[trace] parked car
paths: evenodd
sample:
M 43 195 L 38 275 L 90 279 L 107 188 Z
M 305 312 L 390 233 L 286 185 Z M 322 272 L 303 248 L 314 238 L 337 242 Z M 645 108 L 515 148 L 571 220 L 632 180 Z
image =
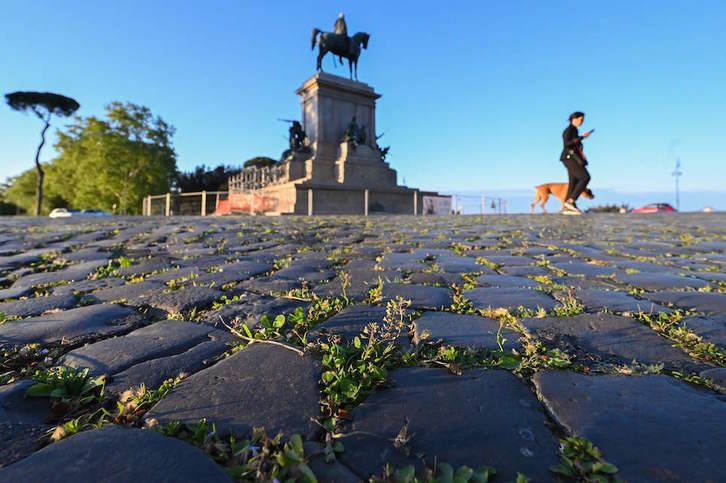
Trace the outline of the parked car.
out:
M 670 204 L 666 203 L 650 203 L 652 204 L 647 204 L 641 207 L 632 210 L 633 213 L 646 213 L 669 212 L 674 212 L 676 211 Z
M 50 212 L 49 217 L 52 218 L 79 217 L 107 217 L 112 215 L 110 213 L 99 209 L 70 210 L 65 208 L 56 208 Z
M 103 210 L 97 209 L 83 209 L 78 214 L 73 216 L 90 217 L 104 217 L 113 216 L 108 212 Z
M 51 211 L 49 215 L 50 218 L 61 218 L 70 217 L 73 215 L 72 210 L 69 210 L 65 208 L 56 208 Z

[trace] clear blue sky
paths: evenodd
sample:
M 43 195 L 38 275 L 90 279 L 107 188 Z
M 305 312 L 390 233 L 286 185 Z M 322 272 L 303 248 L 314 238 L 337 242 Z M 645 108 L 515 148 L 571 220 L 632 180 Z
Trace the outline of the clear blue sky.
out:
M 587 112 L 584 128 L 597 128 L 586 144 L 595 189 L 668 190 L 674 185 L 671 174 L 676 156 L 683 158 L 683 190 L 726 190 L 726 28 L 726 3 L 720 0 L 575 2 L 565 1 L 456 1 L 258 2 L 233 0 L 200 2 L 112 0 L 26 1 L 4 0 L 0 20 L 0 91 L 47 90 L 71 96 L 81 103 L 80 115 L 102 115 L 104 105 L 116 99 L 146 105 L 177 128 L 174 142 L 181 170 L 200 164 L 237 164 L 257 154 L 277 157 L 286 146 L 286 126 L 275 118 L 299 118 L 300 108 L 294 90 L 315 71 L 315 54 L 310 49 L 312 27 L 331 30 L 338 12 L 345 11 L 349 32 L 368 31 L 372 39 L 359 64 L 359 77 L 382 94 L 377 111 L 379 132 L 386 132 L 382 143 L 392 145 L 389 161 L 408 185 L 441 190 L 517 189 L 567 177 L 559 160 L 562 132 L 573 109 Z M 41 122 L 1 105 L 0 110 L 0 180 L 31 167 Z M 331 58 L 325 58 L 324 69 L 334 71 Z M 44 151 L 43 160 L 53 158 L 53 148 Z

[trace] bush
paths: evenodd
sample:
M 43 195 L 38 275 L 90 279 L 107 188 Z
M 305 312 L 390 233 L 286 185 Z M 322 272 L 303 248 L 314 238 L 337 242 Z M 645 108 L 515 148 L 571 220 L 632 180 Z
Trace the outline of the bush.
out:
M 622 209 L 627 212 L 632 209 L 626 204 L 622 204 L 619 206 L 615 204 L 608 204 L 604 205 L 600 205 L 586 209 L 586 213 L 620 213 Z

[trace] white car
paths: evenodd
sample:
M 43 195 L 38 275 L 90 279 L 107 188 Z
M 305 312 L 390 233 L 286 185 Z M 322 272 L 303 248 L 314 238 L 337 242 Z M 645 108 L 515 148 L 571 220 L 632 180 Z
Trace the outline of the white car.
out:
M 50 218 L 62 218 L 74 216 L 72 211 L 65 208 L 56 208 L 51 211 L 49 215 Z

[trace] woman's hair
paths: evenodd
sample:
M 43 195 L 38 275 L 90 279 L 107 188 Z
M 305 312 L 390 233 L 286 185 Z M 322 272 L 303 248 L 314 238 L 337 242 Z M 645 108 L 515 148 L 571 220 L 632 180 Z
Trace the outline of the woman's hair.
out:
M 574 119 L 584 117 L 585 114 L 583 112 L 577 111 L 572 113 L 571 113 L 569 117 L 569 121 L 571 121 Z

